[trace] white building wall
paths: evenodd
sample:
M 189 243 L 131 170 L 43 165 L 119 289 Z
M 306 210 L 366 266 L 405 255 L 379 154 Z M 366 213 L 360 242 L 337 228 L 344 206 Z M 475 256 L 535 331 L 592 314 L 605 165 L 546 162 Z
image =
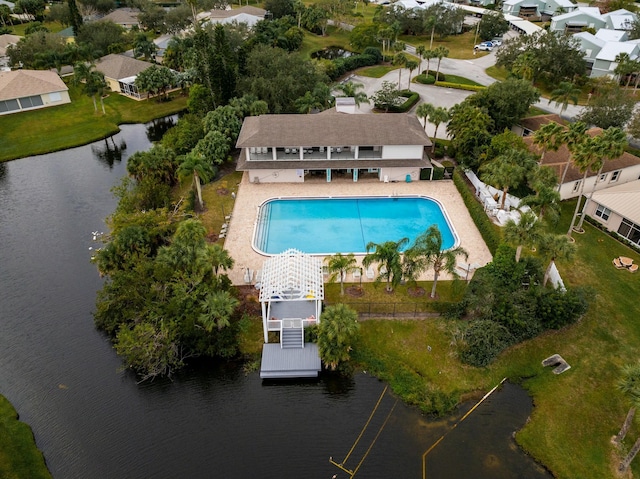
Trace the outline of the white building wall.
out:
M 420 169 L 413 167 L 388 167 L 384 168 L 380 168 L 380 181 L 385 182 L 405 182 L 407 175 L 410 175 L 412 181 L 419 181 L 420 177 Z
M 423 155 L 423 151 L 424 147 L 421 145 L 388 145 L 382 147 L 382 159 L 421 159 Z
M 42 100 L 45 106 L 50 106 L 59 105 L 71 102 L 70 97 L 68 91 L 61 91 L 61 92 L 45 94 L 41 95 Z
M 601 217 L 595 215 L 596 210 L 600 204 L 595 201 L 590 201 L 583 213 L 589 216 L 596 221 L 602 224 L 606 229 L 610 231 L 617 232 L 623 219 L 624 218 L 617 213 L 612 211 L 609 217 L 606 221 Z
M 248 170 L 249 180 L 252 183 L 300 183 L 304 182 L 304 170 L 288 169 L 262 169 L 258 170 Z
M 622 169 L 618 178 L 615 182 L 611 182 L 612 174 L 614 172 L 608 172 L 604 181 L 598 182 L 596 191 L 620 184 L 640 179 L 640 165 L 635 165 Z M 580 190 L 579 186 L 575 192 L 574 189 L 576 182 L 582 180 L 578 180 L 563 184 L 560 190 L 560 195 L 562 200 L 577 197 Z M 586 178 L 583 194 L 586 195 L 591 192 L 594 188 L 596 176 L 592 176 Z

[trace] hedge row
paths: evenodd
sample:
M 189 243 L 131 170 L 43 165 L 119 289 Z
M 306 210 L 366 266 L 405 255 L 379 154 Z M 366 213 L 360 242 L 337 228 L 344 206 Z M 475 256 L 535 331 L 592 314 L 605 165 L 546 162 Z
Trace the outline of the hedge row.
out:
M 369 47 L 364 50 L 362 54 L 358 54 L 347 57 L 338 58 L 332 61 L 333 65 L 333 69 L 327 73 L 333 81 L 348 72 L 363 67 L 375 65 L 381 61 L 383 57 L 380 50 L 374 47 Z
M 401 97 L 408 98 L 403 104 L 395 106 L 390 106 L 388 111 L 395 113 L 403 113 L 408 111 L 419 101 L 420 97 L 418 93 L 408 90 L 403 90 L 399 93 Z
M 435 82 L 436 86 L 448 88 L 464 90 L 477 92 L 486 88 L 485 86 L 469 85 L 454 83 L 443 81 L 439 81 Z
M 420 74 L 415 77 L 415 81 L 419 83 L 426 84 L 434 84 L 436 81 L 435 72 L 431 72 L 428 74 L 424 73 Z M 446 77 L 443 73 L 439 72 L 438 75 L 438 81 L 446 81 Z
M 456 168 L 453 177 L 454 182 L 474 222 L 492 255 L 495 253 L 501 241 L 501 236 L 494 225 L 487 216 L 482 205 L 477 200 L 475 196 L 468 186 L 460 171 Z

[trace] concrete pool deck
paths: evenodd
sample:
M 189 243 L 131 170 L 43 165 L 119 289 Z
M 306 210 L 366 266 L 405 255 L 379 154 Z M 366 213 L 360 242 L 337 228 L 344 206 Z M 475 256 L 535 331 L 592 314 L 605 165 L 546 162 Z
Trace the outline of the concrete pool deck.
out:
M 258 253 L 251 247 L 259 206 L 267 199 L 283 197 L 372 196 L 423 195 L 440 201 L 446 212 L 460 240 L 460 244 L 469 254 L 468 261 L 459 256 L 458 263 L 476 264 L 483 266 L 492 260 L 492 256 L 482 238 L 452 180 L 385 183 L 373 179 L 354 182 L 349 179 L 336 179 L 329 183 L 320 179 L 296 183 L 250 183 L 246 172 L 239 186 L 224 245 L 229 254 L 235 261 L 235 266 L 228 274 L 234 285 L 246 284 L 244 280 L 247 269 L 254 271 L 252 283 L 255 283 L 255 272 L 261 269 L 263 262 L 269 257 Z M 433 280 L 433 271 L 429 270 L 422 275 L 420 279 L 426 281 Z M 347 282 L 355 282 L 352 275 L 348 275 Z M 359 265 L 364 255 L 356 255 Z M 372 281 L 363 274 L 362 282 Z M 446 275 L 439 279 L 448 279 Z

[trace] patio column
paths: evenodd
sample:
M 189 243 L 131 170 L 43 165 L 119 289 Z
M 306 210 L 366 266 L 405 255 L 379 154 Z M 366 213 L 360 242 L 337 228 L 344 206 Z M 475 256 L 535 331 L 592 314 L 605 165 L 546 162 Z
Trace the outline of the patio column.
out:
M 277 150 L 276 152 L 277 148 L 275 147 L 270 148 L 272 149 L 272 158 L 274 161 L 277 160 Z
M 358 180 L 358 168 L 354 168 L 353 171 L 353 182 L 357 182 Z
M 267 313 L 266 304 L 267 303 L 263 302 L 261 304 L 262 308 L 263 326 L 264 343 L 268 343 L 268 334 Z

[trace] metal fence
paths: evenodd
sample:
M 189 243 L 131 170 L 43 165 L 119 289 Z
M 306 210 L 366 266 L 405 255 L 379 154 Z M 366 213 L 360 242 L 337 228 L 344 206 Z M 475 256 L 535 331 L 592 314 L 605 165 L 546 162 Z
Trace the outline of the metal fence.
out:
M 344 304 L 356 311 L 361 319 L 372 318 L 423 318 L 440 316 L 439 310 L 449 303 L 439 302 L 402 303 L 366 302 L 352 302 L 354 303 L 345 302 Z M 325 302 L 325 307 L 332 305 Z

